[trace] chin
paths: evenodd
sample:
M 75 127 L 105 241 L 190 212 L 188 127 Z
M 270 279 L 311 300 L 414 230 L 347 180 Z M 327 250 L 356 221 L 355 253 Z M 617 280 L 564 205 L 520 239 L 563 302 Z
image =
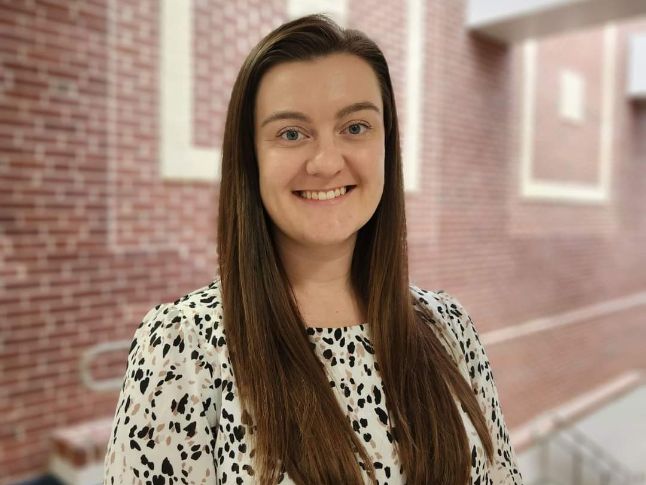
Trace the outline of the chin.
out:
M 346 242 L 354 236 L 357 233 L 355 232 L 348 234 L 330 237 L 331 236 L 314 238 L 309 237 L 305 240 L 301 242 L 309 246 L 317 246 L 315 247 L 328 246 L 342 244 Z

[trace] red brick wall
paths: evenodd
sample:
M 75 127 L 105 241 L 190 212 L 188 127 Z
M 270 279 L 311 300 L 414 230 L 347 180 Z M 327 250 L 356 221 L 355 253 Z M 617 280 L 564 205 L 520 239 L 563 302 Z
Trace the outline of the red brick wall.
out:
M 50 432 L 57 427 L 114 413 L 117 393 L 91 393 L 82 387 L 77 366 L 81 352 L 99 342 L 130 338 L 147 308 L 209 282 L 216 275 L 215 226 L 218 186 L 207 182 L 169 181 L 160 177 L 159 154 L 158 2 L 153 0 L 25 1 L 0 0 L 0 390 L 0 484 L 46 471 Z M 466 33 L 463 2 L 427 2 L 425 18 L 424 82 L 421 133 L 421 191 L 407 197 L 411 279 L 423 287 L 451 291 L 464 303 L 483 332 L 641 291 L 646 285 L 645 151 L 646 119 L 644 108 L 629 104 L 623 96 L 626 33 L 644 27 L 645 23 L 620 25 L 612 198 L 606 205 L 592 206 L 522 200 L 518 194 L 519 78 L 518 51 Z M 646 337 L 644 319 L 638 307 L 612 316 L 495 345 L 489 348 L 509 424 L 513 426 L 625 370 L 646 365 L 639 347 Z M 195 107 L 194 145 L 217 148 L 222 140 L 223 118 L 233 80 L 248 48 L 270 29 L 287 18 L 284 2 L 226 2 L 194 1 Z M 375 37 L 389 58 L 401 121 L 405 121 L 405 10 L 398 4 L 349 2 L 349 23 Z M 598 161 L 581 149 L 569 158 L 577 169 L 562 175 L 587 180 Z M 97 363 L 97 376 L 121 376 L 125 366 L 125 350 Z M 592 71 L 597 57 L 576 59 Z M 547 152 L 537 158 L 546 168 L 554 158 Z M 576 141 L 584 148 L 590 148 L 597 139 Z M 572 53 L 556 50 L 569 63 Z M 546 141 L 543 148 L 554 147 L 559 140 Z M 561 175 L 558 163 L 548 173 Z
M 601 105 L 603 93 L 602 72 L 605 68 L 600 61 L 603 50 L 603 31 L 596 26 L 594 28 L 574 33 L 569 32 L 546 39 L 539 43 L 537 58 L 538 72 L 536 95 L 536 132 L 538 136 L 532 153 L 538 162 L 534 169 L 534 176 L 538 178 L 594 184 L 598 178 L 598 162 L 600 149 L 601 113 Z M 573 69 L 584 76 L 586 105 L 584 109 L 585 121 L 580 127 L 558 119 L 559 70 L 563 67 Z
M 626 100 L 626 36 L 646 28 L 644 20 L 618 24 L 611 195 L 609 201 L 599 204 L 523 199 L 519 194 L 521 75 L 520 46 L 509 47 L 468 34 L 462 27 L 466 15 L 460 2 L 432 2 L 427 18 L 426 90 L 421 194 L 408 197 L 411 277 L 424 287 L 444 289 L 456 295 L 472 315 L 480 334 L 645 291 L 646 279 L 646 159 L 643 148 L 646 137 L 646 107 Z M 645 369 L 646 319 L 641 305 L 587 321 L 488 346 L 508 424 L 513 427 L 631 369 Z M 592 73 L 587 82 L 599 82 L 601 29 L 564 35 L 538 43 L 539 60 L 537 113 L 543 121 L 535 123 L 535 166 L 547 167 L 553 180 L 575 180 L 585 183 L 598 175 L 598 132 L 585 126 L 580 130 L 591 137 L 586 141 L 558 129 L 555 117 L 556 93 L 545 87 L 554 76 L 554 66 L 567 65 L 576 58 L 575 68 Z M 572 165 L 559 172 L 565 148 L 573 141 L 583 147 L 596 146 L 594 152 L 573 149 L 565 154 Z M 582 39 L 597 54 L 577 56 Z M 599 111 L 598 98 L 591 97 L 588 108 Z
M 59 426 L 114 413 L 115 393 L 90 393 L 81 384 L 78 372 L 80 352 L 99 342 L 132 338 L 133 331 L 145 311 L 158 302 L 174 299 L 183 291 L 210 281 L 216 272 L 215 235 L 217 188 L 208 183 L 160 181 L 157 151 L 157 2 L 119 1 L 119 8 L 108 12 L 106 2 L 18 2 L 0 1 L 0 249 L 0 389 L 0 481 L 46 470 L 50 432 Z M 112 363 L 110 375 L 124 374 L 124 352 L 104 362 L 98 376 Z M 108 14 L 115 16 L 113 32 L 109 32 Z

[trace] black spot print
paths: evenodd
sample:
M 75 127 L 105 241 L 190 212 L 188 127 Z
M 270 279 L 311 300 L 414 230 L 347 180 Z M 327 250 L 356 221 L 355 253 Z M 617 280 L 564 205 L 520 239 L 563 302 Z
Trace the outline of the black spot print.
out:
M 252 436 L 256 429 L 252 413 L 242 409 L 235 377 L 227 347 L 221 302 L 220 280 L 216 279 L 206 286 L 182 296 L 173 302 L 157 305 L 148 312 L 137 328 L 128 353 L 128 364 L 117 407 L 104 465 L 104 484 L 140 483 L 178 485 L 184 483 L 250 484 L 257 482 Z M 372 460 L 379 485 L 405 483 L 405 473 L 396 452 L 396 434 L 389 420 L 388 403 L 371 339 L 370 324 L 335 328 L 306 327 L 304 335 L 325 369 L 330 387 Z M 520 485 L 522 480 L 502 414 L 489 362 L 470 317 L 455 299 L 442 291 L 432 292 L 411 285 L 411 301 L 420 317 L 420 323 L 432 328 L 470 386 L 483 410 L 494 441 L 494 464 L 489 463 L 478 438 L 469 432 L 471 484 Z M 281 469 L 277 483 L 293 485 L 291 478 Z M 459 406 L 465 425 L 471 424 L 464 408 Z M 423 306 L 433 318 L 420 312 Z M 363 472 L 368 468 L 359 460 Z
M 168 458 L 164 458 L 163 462 L 162 463 L 162 472 L 167 475 L 172 476 L 174 475 L 173 470 L 173 468 Z
M 387 413 L 381 408 L 379 407 L 375 407 L 375 411 L 376 413 L 379 417 L 380 421 L 384 424 L 386 424 L 388 419 L 387 417 Z

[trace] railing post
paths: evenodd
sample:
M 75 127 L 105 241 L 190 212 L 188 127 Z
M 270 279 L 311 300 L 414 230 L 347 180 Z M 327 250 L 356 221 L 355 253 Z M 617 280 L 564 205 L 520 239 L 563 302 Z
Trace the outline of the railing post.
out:
M 540 468 L 538 472 L 536 485 L 546 483 L 553 483 L 552 467 L 558 466 L 559 449 L 557 451 L 556 461 L 552 455 L 555 451 L 551 443 L 562 444 L 565 448 L 565 454 L 572 461 L 563 463 L 566 475 L 568 465 L 570 465 L 570 481 L 567 485 L 586 485 L 590 483 L 587 479 L 592 471 L 595 475 L 592 483 L 603 485 L 646 485 L 646 473 L 634 473 L 625 466 L 601 446 L 587 437 L 573 426 L 569 426 L 557 416 L 552 416 L 551 425 L 534 430 L 534 441 L 538 448 L 538 463 Z M 563 477 L 557 477 L 560 484 Z
M 580 451 L 576 450 L 573 455 L 573 479 L 572 481 L 573 485 L 581 485 L 582 456 Z
M 540 456 L 539 463 L 540 461 L 539 480 L 542 482 L 548 481 L 551 477 L 547 476 L 550 464 L 549 455 L 550 437 L 548 433 L 547 435 L 540 437 Z

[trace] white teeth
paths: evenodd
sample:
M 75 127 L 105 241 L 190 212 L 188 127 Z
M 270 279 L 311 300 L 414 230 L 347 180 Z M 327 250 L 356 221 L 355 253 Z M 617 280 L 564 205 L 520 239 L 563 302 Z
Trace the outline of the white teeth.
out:
M 340 188 L 326 192 L 317 192 L 303 191 L 299 192 L 300 196 L 307 199 L 322 200 L 329 200 L 345 194 L 347 190 L 345 186 Z

